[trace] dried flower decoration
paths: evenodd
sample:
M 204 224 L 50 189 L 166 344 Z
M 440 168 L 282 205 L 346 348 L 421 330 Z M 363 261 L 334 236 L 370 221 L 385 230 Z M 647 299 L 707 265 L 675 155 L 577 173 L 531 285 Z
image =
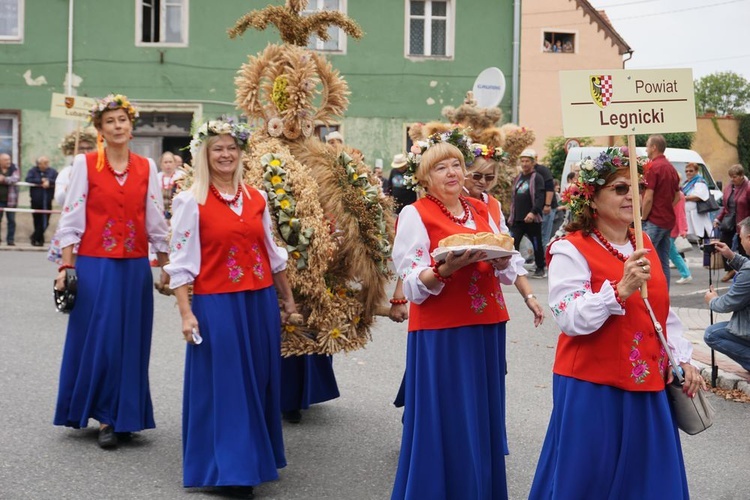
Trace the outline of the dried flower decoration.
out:
M 195 157 L 200 146 L 208 137 L 220 135 L 231 135 L 237 142 L 240 148 L 244 151 L 252 133 L 246 124 L 227 118 L 225 119 L 213 120 L 202 124 L 195 132 L 189 146 L 191 154 Z
M 405 187 L 413 190 L 417 190 L 418 182 L 415 178 L 417 168 L 425 151 L 435 144 L 445 142 L 457 147 L 463 153 L 465 165 L 467 166 L 471 165 L 477 156 L 472 148 L 472 144 L 471 139 L 468 134 L 468 129 L 457 127 L 445 132 L 432 134 L 425 140 L 421 140 L 415 141 L 407 154 L 407 167 L 403 175 Z

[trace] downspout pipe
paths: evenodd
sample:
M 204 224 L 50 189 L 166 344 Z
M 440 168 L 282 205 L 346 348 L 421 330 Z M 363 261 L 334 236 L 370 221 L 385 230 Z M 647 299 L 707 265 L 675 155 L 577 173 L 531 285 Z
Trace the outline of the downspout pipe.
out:
M 519 123 L 519 102 L 520 68 L 520 53 L 521 11 L 521 0 L 514 0 L 513 29 L 512 79 L 512 123 Z
M 73 50 L 74 13 L 74 0 L 69 0 L 69 9 L 68 32 L 67 68 L 67 78 L 66 95 L 72 95 L 72 80 Z

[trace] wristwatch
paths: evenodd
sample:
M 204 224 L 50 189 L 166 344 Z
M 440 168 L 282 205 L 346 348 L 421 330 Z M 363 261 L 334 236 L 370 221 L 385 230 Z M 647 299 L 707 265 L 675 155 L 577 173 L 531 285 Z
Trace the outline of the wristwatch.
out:
M 536 299 L 537 297 L 533 294 L 528 294 L 524 297 L 524 301 L 525 303 L 529 301 L 528 300 L 532 299 Z

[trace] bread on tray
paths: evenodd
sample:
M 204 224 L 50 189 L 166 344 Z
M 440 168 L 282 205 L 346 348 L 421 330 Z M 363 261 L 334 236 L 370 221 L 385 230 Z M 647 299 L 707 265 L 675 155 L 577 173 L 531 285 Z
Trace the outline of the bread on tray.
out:
M 514 249 L 514 239 L 510 236 L 505 234 L 499 233 L 480 232 L 475 234 L 471 233 L 462 233 L 451 235 L 440 240 L 437 246 L 441 247 L 470 246 L 485 245 L 499 247 L 511 251 Z

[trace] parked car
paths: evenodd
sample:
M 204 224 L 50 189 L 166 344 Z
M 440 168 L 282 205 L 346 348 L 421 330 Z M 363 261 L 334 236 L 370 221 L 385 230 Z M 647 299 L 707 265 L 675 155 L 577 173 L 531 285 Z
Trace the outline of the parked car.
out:
M 722 202 L 722 193 L 721 188 L 714 180 L 706 163 L 698 153 L 692 150 L 673 148 L 667 148 L 665 152 L 666 158 L 673 164 L 679 175 L 682 183 L 685 181 L 685 166 L 689 163 L 697 163 L 700 167 L 700 173 L 705 180 L 711 193 L 720 205 Z M 587 158 L 595 158 L 607 148 L 603 147 L 580 147 L 570 149 L 567 154 L 561 180 L 560 182 L 562 191 L 567 185 L 567 177 L 572 164 Z M 636 150 L 638 156 L 646 156 L 645 148 L 639 146 Z

